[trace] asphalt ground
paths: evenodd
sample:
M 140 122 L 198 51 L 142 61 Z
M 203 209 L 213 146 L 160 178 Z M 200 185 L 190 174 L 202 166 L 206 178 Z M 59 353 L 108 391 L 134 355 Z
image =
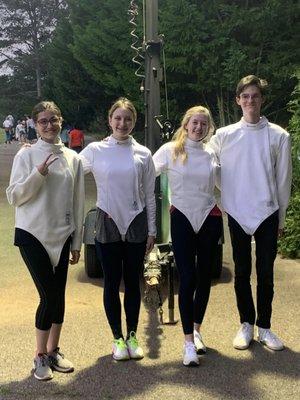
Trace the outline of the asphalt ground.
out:
M 83 259 L 75 266 L 70 266 L 66 297 L 66 315 L 61 340 L 61 349 L 75 365 L 75 372 L 71 374 L 55 373 L 54 380 L 47 382 L 39 382 L 32 377 L 32 361 L 35 347 L 34 326 L 34 316 L 38 301 L 37 293 L 27 270 L 22 261 L 17 248 L 13 246 L 13 208 L 8 205 L 5 194 L 13 156 L 17 150 L 18 144 L 0 145 L 0 332 L 0 400 L 55 399 L 61 400 L 86 399 L 144 400 L 165 399 L 226 399 L 299 399 L 300 347 L 299 338 L 300 261 L 276 258 L 275 273 L 275 295 L 273 306 L 272 329 L 285 341 L 286 349 L 280 352 L 270 351 L 255 341 L 248 350 L 240 351 L 233 349 L 232 340 L 239 326 L 233 286 L 233 267 L 227 229 L 224 250 L 224 265 L 221 279 L 213 282 L 210 300 L 202 330 L 208 353 L 201 357 L 199 368 L 187 368 L 182 365 L 182 349 L 183 339 L 180 322 L 176 325 L 160 325 L 157 309 L 142 300 L 138 337 L 144 349 L 145 358 L 140 361 L 114 362 L 111 356 L 112 339 L 103 308 L 103 281 L 99 279 L 90 279 L 85 275 Z M 86 178 L 86 211 L 95 203 L 95 188 L 91 177 Z M 165 282 L 163 286 L 164 317 L 168 317 L 168 303 Z M 179 317 L 176 294 L 175 303 L 175 318 Z

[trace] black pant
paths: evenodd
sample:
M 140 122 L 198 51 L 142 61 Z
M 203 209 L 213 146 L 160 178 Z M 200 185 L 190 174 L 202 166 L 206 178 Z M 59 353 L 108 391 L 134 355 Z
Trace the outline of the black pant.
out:
M 141 300 L 140 287 L 140 276 L 144 266 L 144 262 L 146 242 L 138 243 L 132 243 L 120 241 L 111 243 L 100 243 L 95 239 L 97 254 L 101 261 L 104 274 L 104 305 L 109 324 L 112 330 L 114 337 L 118 338 L 122 336 L 121 311 L 121 305 L 119 293 L 119 289 L 122 277 L 124 281 L 124 306 L 126 318 L 127 330 L 127 334 L 131 331 L 136 332 L 138 323 L 139 313 Z
M 36 312 L 35 327 L 41 330 L 50 330 L 52 323 L 60 324 L 63 323 L 65 307 L 65 289 L 67 277 L 70 247 L 70 237 L 66 242 L 62 250 L 59 262 L 54 271 L 47 252 L 40 242 L 37 239 L 34 244 L 19 246 L 20 252 L 24 261 L 28 268 L 38 291 L 40 298 L 40 302 Z
M 277 211 L 262 222 L 253 235 L 256 243 L 256 262 L 257 284 L 257 314 L 256 325 L 262 328 L 268 329 L 271 325 L 272 303 L 274 292 L 273 288 L 274 284 L 273 274 L 274 264 L 277 252 L 278 222 L 278 213 Z M 253 325 L 255 322 L 255 309 L 252 295 L 250 279 L 252 263 L 251 256 L 251 235 L 246 234 L 237 221 L 228 214 L 228 220 L 231 238 L 235 268 L 235 290 L 240 319 L 241 323 L 247 322 Z
M 211 265 L 213 252 L 217 250 L 218 241 L 222 234 L 222 222 L 221 217 L 213 216 L 208 216 L 204 222 L 199 232 L 195 233 L 190 223 L 183 213 L 176 209 L 171 212 L 171 234 L 175 260 L 179 275 L 179 307 L 184 334 L 189 334 L 193 333 L 193 326 L 194 322 L 200 324 L 202 323 L 206 309 L 210 292 L 212 267 Z

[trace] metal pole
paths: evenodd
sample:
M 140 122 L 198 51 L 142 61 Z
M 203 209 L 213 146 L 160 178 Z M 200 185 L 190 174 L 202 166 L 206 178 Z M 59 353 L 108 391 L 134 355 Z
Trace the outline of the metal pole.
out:
M 145 0 L 145 24 L 146 22 L 145 37 L 145 79 L 145 137 L 146 145 L 153 153 L 160 147 L 160 129 L 154 117 L 160 115 L 160 82 L 162 79 L 162 72 L 160 64 L 160 59 L 161 41 L 158 35 L 158 0 Z

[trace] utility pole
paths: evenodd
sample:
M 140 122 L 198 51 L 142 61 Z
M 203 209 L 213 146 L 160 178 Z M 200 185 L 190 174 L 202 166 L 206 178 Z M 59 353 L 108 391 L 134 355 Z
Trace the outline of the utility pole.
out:
M 158 0 L 145 0 L 145 36 L 144 40 L 145 52 L 145 92 L 144 96 L 145 104 L 145 135 L 146 145 L 153 153 L 161 146 L 160 133 L 160 127 L 154 118 L 160 114 L 160 83 L 162 80 L 162 72 L 160 62 L 161 40 L 158 35 Z

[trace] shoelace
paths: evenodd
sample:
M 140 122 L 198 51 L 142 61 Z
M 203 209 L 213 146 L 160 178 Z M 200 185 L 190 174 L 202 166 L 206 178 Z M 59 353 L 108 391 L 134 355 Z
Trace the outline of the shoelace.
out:
M 118 347 L 122 349 L 125 349 L 127 347 L 126 344 L 122 338 L 118 339 L 116 339 L 115 342 L 117 346 Z

